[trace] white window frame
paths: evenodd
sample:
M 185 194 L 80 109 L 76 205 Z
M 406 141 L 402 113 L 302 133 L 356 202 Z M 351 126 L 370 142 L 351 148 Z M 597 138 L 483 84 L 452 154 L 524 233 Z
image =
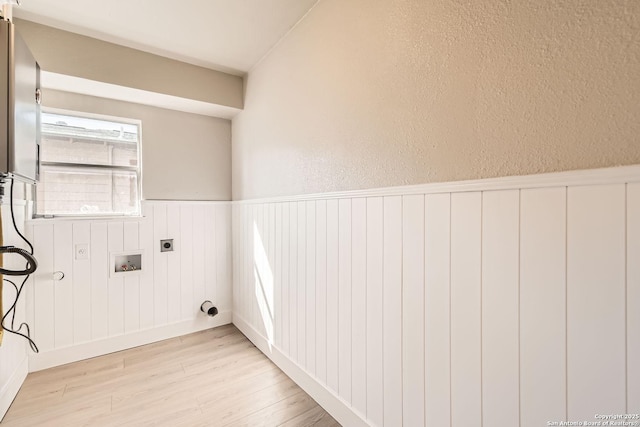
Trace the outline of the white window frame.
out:
M 105 213 L 93 212 L 85 214 L 80 213 L 64 214 L 49 214 L 38 212 L 37 207 L 37 186 L 40 182 L 37 182 L 33 192 L 33 219 L 53 218 L 90 219 L 123 218 L 138 218 L 142 217 L 142 203 L 143 199 L 142 190 L 142 120 L 136 119 L 71 110 L 47 107 L 42 107 L 42 112 L 45 113 L 65 115 L 91 119 L 102 120 L 134 125 L 138 126 L 138 138 L 137 151 L 138 165 L 135 169 L 137 180 L 137 188 L 136 213 L 132 214 L 116 213 Z M 110 170 L 116 171 L 121 170 L 133 171 L 135 168 L 122 166 L 103 166 L 77 163 L 47 162 L 40 159 L 39 171 L 43 169 L 40 167 L 44 164 L 48 166 L 74 167 L 79 169 Z M 42 133 L 42 129 L 38 130 Z

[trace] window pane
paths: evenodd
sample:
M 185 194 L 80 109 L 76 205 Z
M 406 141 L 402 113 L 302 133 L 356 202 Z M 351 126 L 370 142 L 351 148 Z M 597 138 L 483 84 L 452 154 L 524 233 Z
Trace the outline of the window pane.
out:
M 138 167 L 138 126 L 132 124 L 49 113 L 42 113 L 41 161 L 46 162 L 71 163 L 79 164 L 125 166 Z
M 137 175 L 135 171 L 114 171 L 108 170 L 71 167 L 60 167 L 42 166 L 40 178 L 37 188 L 37 212 L 41 214 L 54 215 L 94 215 L 117 214 L 134 215 L 138 213 L 138 190 Z

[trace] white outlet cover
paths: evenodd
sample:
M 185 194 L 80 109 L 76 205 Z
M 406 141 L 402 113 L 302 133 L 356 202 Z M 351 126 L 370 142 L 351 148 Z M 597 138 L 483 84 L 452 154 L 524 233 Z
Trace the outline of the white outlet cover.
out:
M 76 244 L 75 247 L 75 259 L 78 260 L 84 260 L 89 259 L 89 249 L 88 244 Z

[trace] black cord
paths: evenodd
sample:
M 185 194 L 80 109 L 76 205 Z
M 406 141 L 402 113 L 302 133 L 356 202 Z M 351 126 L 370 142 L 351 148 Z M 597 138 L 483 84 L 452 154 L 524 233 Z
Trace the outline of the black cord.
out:
M 31 348 L 35 353 L 39 353 L 39 350 L 36 344 L 30 336 L 30 326 L 25 322 L 21 323 L 17 330 L 15 328 L 15 322 L 16 306 L 24 286 L 29 276 L 26 276 L 19 288 L 13 281 L 4 278 L 3 280 L 13 285 L 16 291 L 16 296 L 13 303 L 7 312 L 3 316 L 1 321 L 2 329 L 10 333 L 23 337 L 28 341 Z M 10 328 L 4 325 L 6 319 L 11 312 L 12 317 Z M 21 331 L 24 326 L 26 329 L 26 333 L 22 333 Z
M 14 180 L 15 179 L 11 178 L 10 193 L 10 209 L 13 226 L 17 234 L 21 237 L 24 242 L 26 242 L 30 249 L 30 254 L 32 255 L 34 254 L 34 250 L 33 246 L 30 242 L 19 230 L 16 224 L 14 212 L 13 199 Z
M 29 278 L 31 273 L 37 268 L 37 262 L 33 257 L 34 249 L 31 243 L 18 229 L 15 219 L 13 204 L 13 197 L 14 179 L 11 177 L 10 194 L 10 208 L 12 223 L 15 231 L 30 248 L 30 253 L 23 249 L 12 247 L 0 247 L 0 251 L 4 253 L 17 253 L 23 256 L 27 261 L 26 266 L 24 271 L 12 272 L 0 268 L 0 271 L 5 274 L 20 275 L 26 275 L 19 287 L 13 281 L 6 279 L 3 280 L 13 285 L 16 291 L 15 299 L 9 309 L 3 316 L 0 322 L 2 329 L 10 333 L 23 337 L 28 341 L 31 348 L 36 354 L 40 351 L 31 337 L 29 325 L 25 322 L 21 323 L 17 330 L 15 327 L 15 320 L 17 305 L 25 284 Z M 11 312 L 11 328 L 6 327 L 4 323 Z M 26 333 L 21 332 L 24 326 L 26 330 Z
M 5 281 L 11 284 L 12 284 L 16 291 L 16 295 L 18 295 L 20 291 L 19 290 L 17 285 L 12 281 L 7 279 L 2 279 Z M 11 326 L 12 330 L 14 328 L 15 316 L 15 310 L 13 310 L 12 317 Z M 12 312 L 11 308 L 10 310 L 7 311 L 7 315 L 10 312 Z M 3 320 L 3 322 L 6 315 L 6 313 L 2 320 Z
M 20 276 L 29 275 L 36 271 L 37 267 L 37 262 L 33 255 L 27 251 L 21 248 L 17 248 L 13 246 L 0 246 L 0 253 L 3 254 L 15 253 L 21 256 L 27 260 L 26 266 L 24 270 L 10 270 L 0 267 L 0 275 L 16 276 Z

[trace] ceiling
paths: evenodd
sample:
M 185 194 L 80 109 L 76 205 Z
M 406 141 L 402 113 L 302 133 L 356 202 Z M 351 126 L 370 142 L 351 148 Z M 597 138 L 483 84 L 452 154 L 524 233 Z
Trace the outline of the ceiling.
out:
M 241 75 L 249 71 L 319 0 L 108 0 L 21 0 L 21 6 L 14 6 L 13 15 L 20 18 L 201 66 Z

